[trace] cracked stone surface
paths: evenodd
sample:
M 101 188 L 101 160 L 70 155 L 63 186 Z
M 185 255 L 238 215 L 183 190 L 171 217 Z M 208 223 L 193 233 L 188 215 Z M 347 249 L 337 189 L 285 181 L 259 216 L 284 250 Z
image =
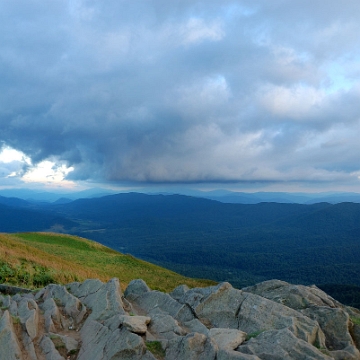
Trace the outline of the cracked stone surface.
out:
M 190 289 L 186 286 L 179 286 L 169 294 L 151 290 L 142 279 L 131 281 L 123 295 L 118 278 L 114 278 L 105 283 L 95 279 L 63 285 L 51 284 L 36 293 L 0 294 L 0 360 L 113 360 L 117 359 L 174 360 L 199 360 L 320 359 L 359 359 L 360 331 L 356 319 L 360 319 L 360 310 L 344 306 L 314 286 L 293 285 L 279 280 L 268 281 L 240 290 L 234 288 L 228 283 L 222 283 L 212 287 Z M 152 353 L 154 345 L 163 350 Z

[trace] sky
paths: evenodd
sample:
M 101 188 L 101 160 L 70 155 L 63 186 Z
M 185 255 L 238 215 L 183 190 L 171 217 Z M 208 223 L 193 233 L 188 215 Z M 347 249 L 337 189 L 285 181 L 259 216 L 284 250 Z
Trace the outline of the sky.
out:
M 356 0 L 208 0 L 204 1 L 130 0 L 54 0 L 45 2 L 38 0 L 0 1 L 0 188 L 24 187 L 76 189 L 100 185 L 117 188 L 171 187 L 180 186 L 202 189 L 227 189 L 239 191 L 360 191 L 360 2 Z

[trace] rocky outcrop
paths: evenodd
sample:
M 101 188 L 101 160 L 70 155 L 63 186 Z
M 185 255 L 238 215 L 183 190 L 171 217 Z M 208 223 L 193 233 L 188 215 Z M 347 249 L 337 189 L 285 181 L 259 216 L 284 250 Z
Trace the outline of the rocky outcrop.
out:
M 327 349 L 327 353 L 335 359 L 360 359 L 359 346 L 359 337 L 355 330 L 357 325 L 352 323 L 351 318 L 355 319 L 359 318 L 360 314 L 359 310 L 343 306 L 314 285 L 309 287 L 300 285 L 294 285 L 278 280 L 270 280 L 242 290 L 257 294 L 273 301 L 287 306 L 300 312 L 309 318 L 315 320 L 319 325 L 325 336 L 325 344 L 316 344 L 323 349 Z
M 165 360 L 188 359 L 200 360 L 317 359 L 360 359 L 359 347 L 360 341 L 360 311 L 344 306 L 314 286 L 293 285 L 277 280 L 267 281 L 241 290 L 235 289 L 227 282 L 212 287 L 191 289 L 182 285 L 169 294 L 151 290 L 143 280 L 133 280 L 122 294 L 118 278 L 105 283 L 92 278 L 81 283 L 75 282 L 65 286 L 52 284 L 34 293 L 21 292 L 16 294 L 8 289 L 6 294 L 0 296 L 0 360 L 54 360 L 68 359 L 90 360 L 143 359 L 148 360 L 161 359 Z

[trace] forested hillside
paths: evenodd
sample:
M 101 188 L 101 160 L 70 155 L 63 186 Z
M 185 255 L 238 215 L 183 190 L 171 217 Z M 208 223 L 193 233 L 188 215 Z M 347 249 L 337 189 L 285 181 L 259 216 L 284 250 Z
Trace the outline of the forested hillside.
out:
M 230 281 L 234 286 L 243 287 L 261 281 L 275 278 L 293 283 L 326 285 L 331 283 L 333 291 L 336 284 L 360 286 L 360 204 L 350 203 L 331 204 L 323 203 L 309 205 L 293 204 L 263 203 L 250 205 L 238 204 L 226 204 L 210 200 L 177 195 L 149 195 L 131 193 L 106 196 L 101 198 L 77 200 L 66 204 L 37 205 L 37 218 L 33 216 L 31 230 L 55 229 L 93 239 L 121 252 L 133 255 L 192 277 L 213 279 L 217 281 Z M 36 211 L 17 207 L 16 219 L 19 230 L 15 226 L 6 231 L 24 231 L 25 224 L 21 223 L 28 213 L 23 216 L 18 211 Z M 9 219 L 11 212 L 4 212 L 8 218 L 2 225 L 1 231 L 5 231 L 14 220 Z

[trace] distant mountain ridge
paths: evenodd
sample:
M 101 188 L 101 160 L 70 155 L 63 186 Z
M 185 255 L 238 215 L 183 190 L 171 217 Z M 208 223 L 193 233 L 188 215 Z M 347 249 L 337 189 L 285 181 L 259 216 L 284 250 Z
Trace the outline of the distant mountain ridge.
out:
M 98 188 L 94 188 L 86 190 L 75 192 L 67 192 L 63 191 L 59 192 L 41 191 L 38 191 L 30 189 L 17 189 L 4 189 L 0 190 L 0 196 L 4 197 L 17 198 L 25 200 L 29 202 L 54 202 L 62 198 L 67 198 L 73 200 L 80 198 L 95 197 L 99 197 L 107 195 L 116 193 L 115 191 L 111 191 L 106 189 Z
M 322 202 L 326 202 L 334 204 L 344 202 L 351 202 L 360 203 L 360 193 L 348 192 L 332 192 L 310 193 L 272 192 L 242 192 L 223 190 L 202 191 L 198 190 L 183 188 L 176 188 L 169 190 L 163 190 L 155 191 L 151 189 L 144 188 L 131 192 L 134 192 L 151 195 L 181 195 L 204 198 L 226 203 L 257 204 L 261 202 L 295 203 L 302 204 L 312 204 Z M 59 199 L 64 198 L 74 200 L 82 198 L 91 198 L 117 194 L 119 191 L 100 188 L 93 188 L 75 192 L 67 191 L 56 192 L 46 191 L 38 191 L 30 189 L 0 189 L 0 196 L 18 198 L 32 202 L 55 202 Z M 123 191 L 119 193 L 127 193 L 131 191 Z
M 31 207 L 1 205 L 0 231 L 55 231 L 73 234 L 92 239 L 112 248 L 168 268 L 190 277 L 207 278 L 219 281 L 228 281 L 238 288 L 274 278 L 278 278 L 293 283 L 325 285 L 336 284 L 360 286 L 360 241 L 360 204 L 354 203 L 331 204 L 327 203 L 306 204 L 265 202 L 257 204 L 245 204 L 223 203 L 214 200 L 180 195 L 150 195 L 135 193 L 123 193 L 96 198 L 78 199 L 74 201 L 61 203 L 30 203 Z
M 360 203 L 360 194 L 356 193 L 319 193 L 315 194 L 303 193 L 270 192 L 258 192 L 254 193 L 232 192 L 225 194 L 220 194 L 210 192 L 203 195 L 204 197 L 226 203 L 231 203 L 254 204 L 262 202 L 294 203 L 303 204 L 312 204 L 326 202 L 333 204 L 344 202 L 351 202 Z

